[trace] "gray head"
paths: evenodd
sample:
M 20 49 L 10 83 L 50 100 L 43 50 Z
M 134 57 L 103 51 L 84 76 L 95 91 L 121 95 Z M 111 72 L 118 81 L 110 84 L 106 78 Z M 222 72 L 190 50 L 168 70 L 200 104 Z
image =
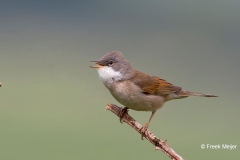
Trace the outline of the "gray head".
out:
M 94 62 L 98 65 L 96 66 L 90 66 L 93 68 L 97 68 L 100 78 L 104 81 L 106 78 L 109 82 L 111 80 L 109 79 L 116 80 L 122 80 L 130 78 L 132 75 L 133 68 L 131 67 L 130 63 L 126 60 L 121 52 L 117 51 L 113 51 L 109 52 L 97 61 L 91 61 Z

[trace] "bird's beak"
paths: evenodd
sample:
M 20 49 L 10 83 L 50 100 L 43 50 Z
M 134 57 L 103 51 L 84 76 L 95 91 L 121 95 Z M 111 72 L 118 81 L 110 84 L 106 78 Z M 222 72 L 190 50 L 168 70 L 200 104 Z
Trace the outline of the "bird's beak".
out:
M 100 63 L 102 62 L 96 61 L 91 61 L 89 62 L 93 62 L 97 64 L 96 66 L 91 66 L 89 67 L 94 68 L 98 69 L 104 67 L 104 64 Z

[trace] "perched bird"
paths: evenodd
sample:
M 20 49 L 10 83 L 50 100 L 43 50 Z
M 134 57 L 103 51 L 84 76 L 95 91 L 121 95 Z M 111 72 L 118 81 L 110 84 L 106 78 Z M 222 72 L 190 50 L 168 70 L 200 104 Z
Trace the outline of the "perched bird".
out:
M 105 55 L 97 61 L 90 61 L 96 63 L 96 66 L 89 66 L 97 69 L 100 78 L 103 83 L 108 89 L 112 95 L 117 101 L 125 106 L 122 110 L 120 114 L 120 122 L 126 112 L 130 109 L 138 111 L 151 111 L 152 113 L 149 120 L 147 122 L 140 130 L 143 140 L 143 135 L 148 128 L 149 124 L 157 110 L 161 108 L 165 102 L 175 99 L 179 99 L 184 98 L 191 96 L 212 97 L 218 97 L 213 95 L 194 92 L 186 91 L 180 87 L 172 84 L 161 78 L 154 76 L 149 75 L 145 73 L 135 70 L 131 65 L 124 57 L 122 53 L 118 51 L 111 51 Z

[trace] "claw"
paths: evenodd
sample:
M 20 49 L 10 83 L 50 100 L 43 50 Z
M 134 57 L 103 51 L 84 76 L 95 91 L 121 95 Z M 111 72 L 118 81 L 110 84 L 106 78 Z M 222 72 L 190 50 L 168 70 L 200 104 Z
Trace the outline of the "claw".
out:
M 148 126 L 147 122 L 141 129 L 139 129 L 140 134 L 141 132 L 141 138 L 143 141 L 143 138 L 148 127 Z
M 120 122 L 122 123 L 122 120 L 125 114 L 128 113 L 128 109 L 130 108 L 125 107 L 118 113 L 120 114 L 118 114 L 120 118 Z

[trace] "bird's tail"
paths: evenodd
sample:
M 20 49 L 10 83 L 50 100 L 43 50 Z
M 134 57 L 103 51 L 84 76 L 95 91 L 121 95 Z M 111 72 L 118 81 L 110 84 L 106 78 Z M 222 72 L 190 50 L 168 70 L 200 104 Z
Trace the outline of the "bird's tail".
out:
M 181 90 L 179 94 L 178 95 L 185 97 L 186 95 L 186 97 L 190 96 L 194 96 L 207 97 L 217 97 L 219 96 L 208 94 L 200 93 L 187 91 Z

